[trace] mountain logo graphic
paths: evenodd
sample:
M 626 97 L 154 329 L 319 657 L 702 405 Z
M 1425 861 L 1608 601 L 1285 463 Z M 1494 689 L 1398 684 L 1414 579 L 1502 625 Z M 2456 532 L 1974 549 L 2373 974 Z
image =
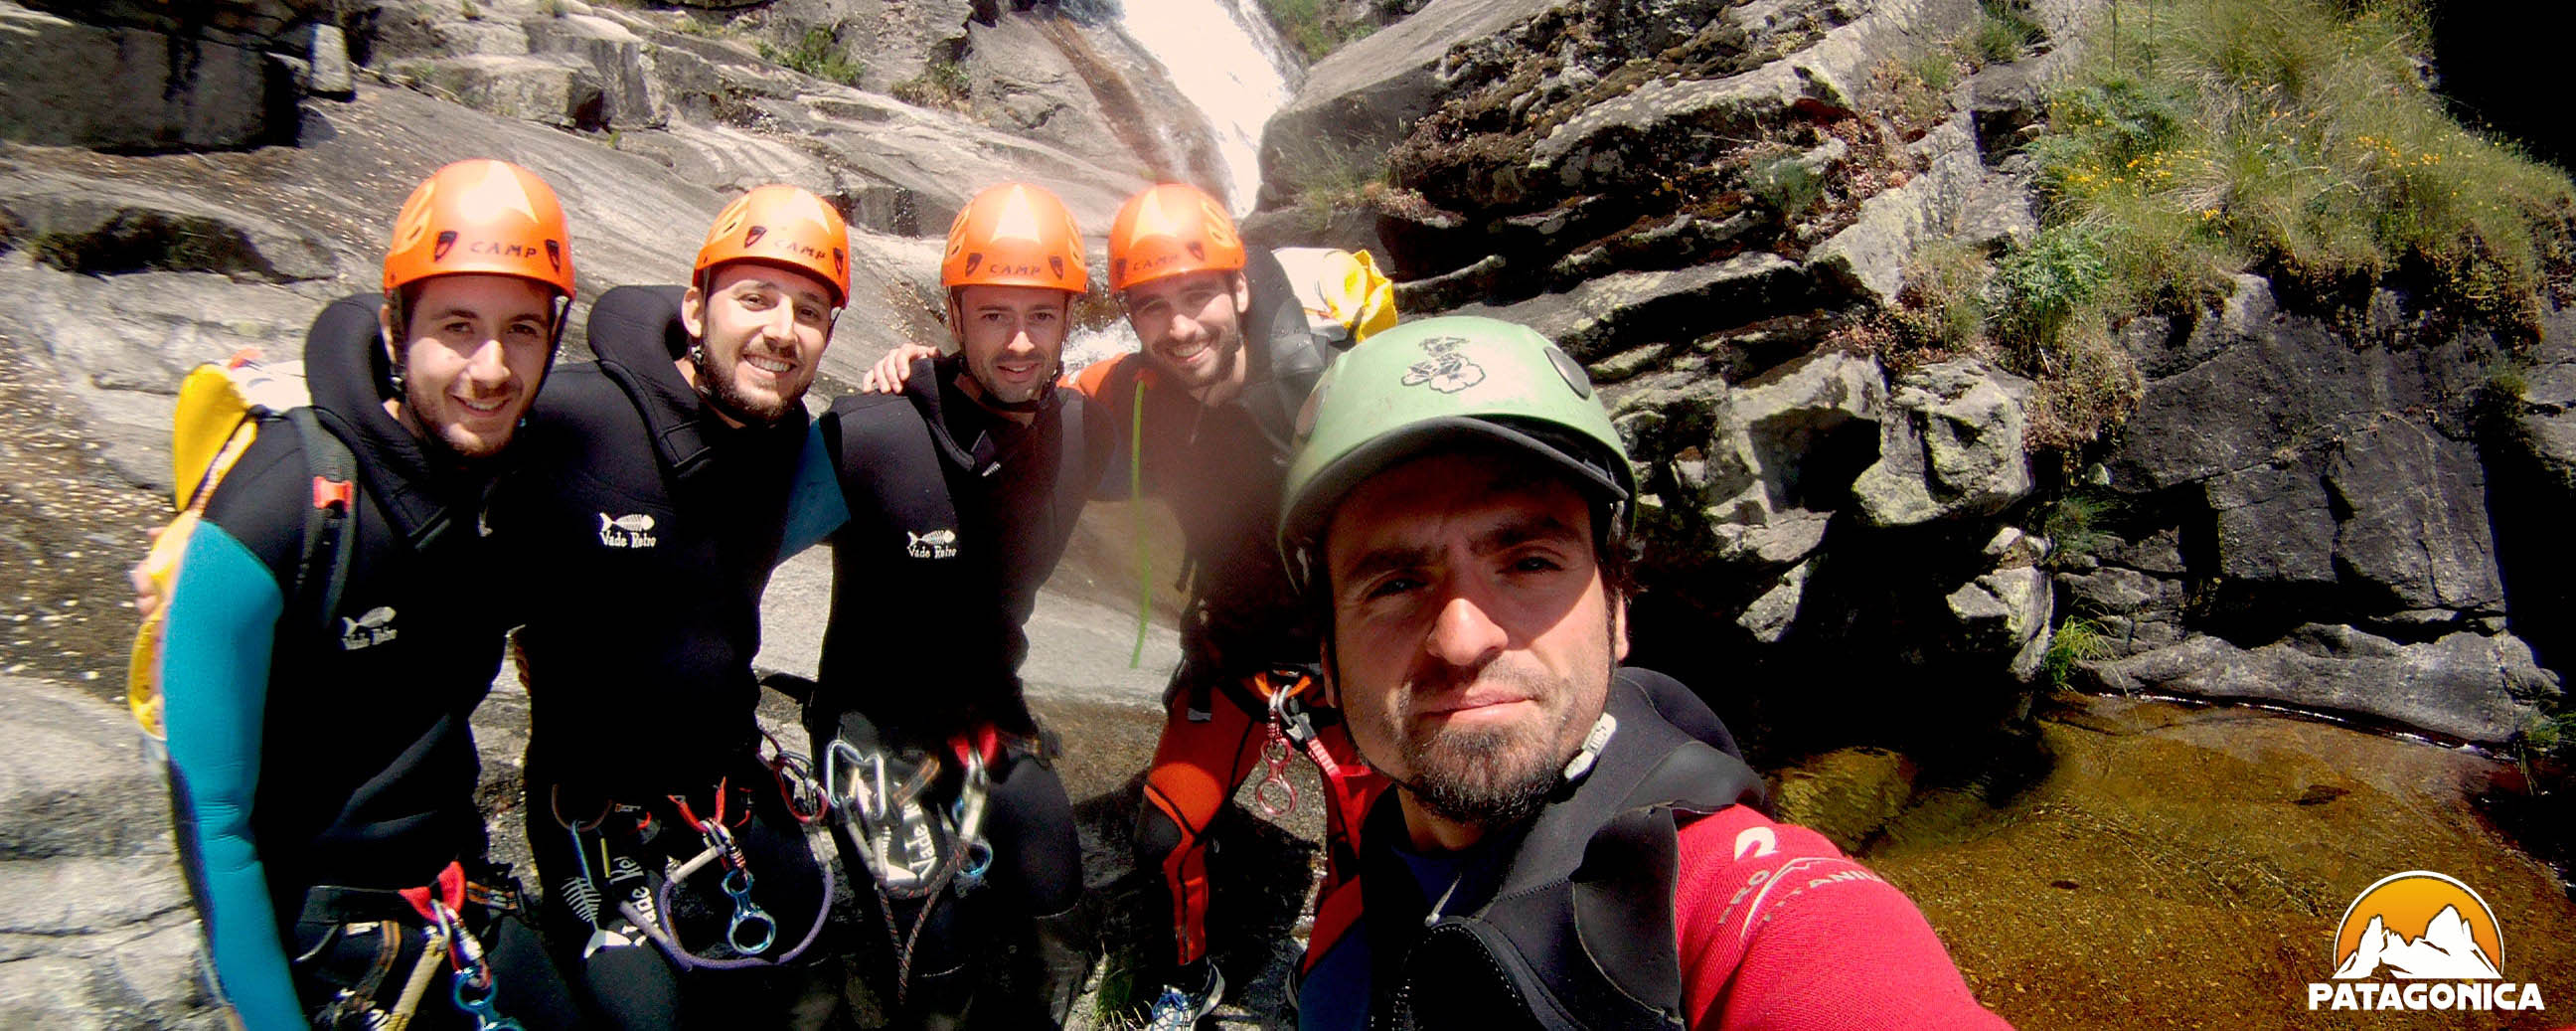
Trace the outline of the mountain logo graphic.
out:
M 2361 893 L 2347 910 L 2337 934 L 2333 979 L 2353 980 L 2383 977 L 2397 979 L 2493 980 L 2501 978 L 2502 944 L 2497 922 L 2482 897 L 2462 882 L 2443 874 L 2429 871 L 2411 871 L 2384 878 Z
M 2411 870 L 2384 877 L 2363 890 L 2346 909 L 2333 937 L 2331 979 L 2307 985 L 2308 1009 L 2353 1010 L 2475 1011 L 2541 1009 L 2545 1006 L 2538 984 L 2506 981 L 2503 940 L 2494 912 L 2478 892 L 2454 877 L 2428 870 Z

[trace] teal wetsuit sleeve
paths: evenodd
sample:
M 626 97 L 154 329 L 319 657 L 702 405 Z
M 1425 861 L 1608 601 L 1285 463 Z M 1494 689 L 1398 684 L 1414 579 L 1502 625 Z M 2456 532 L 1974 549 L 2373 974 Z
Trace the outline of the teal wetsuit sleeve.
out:
M 810 425 L 791 490 L 778 559 L 783 561 L 820 542 L 849 521 L 849 514 L 834 462 L 825 445 L 821 423 L 819 419 Z
M 267 566 L 221 527 L 205 521 L 190 536 L 169 601 L 161 666 L 174 807 L 178 807 L 183 861 L 191 862 L 210 949 L 224 994 L 249 1028 L 296 1027 L 306 1023 L 291 982 L 251 817 L 260 771 L 263 722 L 273 640 L 282 605 L 281 593 Z

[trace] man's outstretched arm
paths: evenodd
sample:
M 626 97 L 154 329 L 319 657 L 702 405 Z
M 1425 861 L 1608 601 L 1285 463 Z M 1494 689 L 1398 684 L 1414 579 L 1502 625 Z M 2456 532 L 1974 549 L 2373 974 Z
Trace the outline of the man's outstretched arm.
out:
M 1929 924 L 1908 897 L 1810 829 L 1772 821 L 1749 807 L 1736 806 L 1686 824 L 1680 832 L 1681 862 L 1675 903 L 1686 1012 L 1694 1029 L 1765 1029 L 1769 1031 L 2010 1029 L 2007 1023 L 1979 1005 Z

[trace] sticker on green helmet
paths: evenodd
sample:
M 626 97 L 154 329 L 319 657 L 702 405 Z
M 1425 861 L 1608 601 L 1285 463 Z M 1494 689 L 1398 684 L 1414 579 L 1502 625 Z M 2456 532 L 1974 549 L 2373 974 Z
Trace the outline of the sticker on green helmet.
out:
M 1418 341 L 1420 348 L 1429 356 L 1412 364 L 1400 382 L 1407 386 L 1425 386 L 1441 392 L 1454 394 L 1482 383 L 1486 377 L 1485 369 L 1460 351 L 1469 341 L 1464 337 L 1438 336 Z

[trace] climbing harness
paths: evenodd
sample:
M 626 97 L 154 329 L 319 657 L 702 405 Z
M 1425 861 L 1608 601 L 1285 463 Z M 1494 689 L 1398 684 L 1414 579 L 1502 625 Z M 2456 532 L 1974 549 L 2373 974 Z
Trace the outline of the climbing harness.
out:
M 456 1006 L 475 1018 L 477 1031 L 523 1031 L 520 1022 L 497 1013 L 493 1001 L 499 987 L 480 942 L 464 926 L 457 909 L 468 897 L 468 887 L 460 865 L 452 861 L 430 886 L 400 889 L 399 894 L 431 924 L 430 946 L 421 963 L 428 967 L 430 954 L 443 952 L 452 969 L 450 980 L 451 996 Z M 416 969 L 412 984 L 417 985 L 425 979 Z M 414 995 L 408 987 L 405 994 L 408 1000 Z
M 1250 676 L 1249 687 L 1266 701 L 1268 716 L 1262 755 L 1265 771 L 1253 794 L 1266 815 L 1277 819 L 1295 811 L 1301 796 L 1287 774 L 1292 750 L 1302 750 L 1316 767 L 1325 786 L 1332 791 L 1343 812 L 1352 810 L 1364 788 L 1366 770 L 1349 768 L 1336 761 L 1317 730 L 1314 711 L 1304 697 L 1315 685 L 1312 671 L 1296 667 L 1280 667 Z
M 824 789 L 830 805 L 845 823 L 879 889 L 895 898 L 917 898 L 930 893 L 940 862 L 942 832 L 936 814 L 922 798 L 941 770 L 935 757 L 923 756 L 913 763 L 879 750 L 863 750 L 845 740 L 834 740 L 826 759 Z
M 718 885 L 732 903 L 725 942 L 745 956 L 756 956 L 775 942 L 776 922 L 749 896 L 753 878 L 739 846 L 725 823 L 729 780 L 720 780 L 715 794 L 711 818 L 699 819 L 683 794 L 667 795 L 686 823 L 698 830 L 708 849 L 684 865 L 664 885 L 665 894 L 697 869 L 703 869 L 710 857 L 721 862 L 724 869 Z
M 940 756 L 927 754 L 888 755 L 886 747 L 863 748 L 844 739 L 835 739 L 825 759 L 823 793 L 867 865 L 897 962 L 896 1004 L 907 1003 L 912 962 L 919 940 L 943 894 L 965 895 L 980 886 L 993 861 L 993 851 L 983 832 L 991 785 L 989 766 L 1004 748 L 999 733 L 989 727 L 947 742 L 961 770 L 957 799 L 942 807 L 926 797 L 944 769 Z M 894 900 L 923 902 L 908 932 L 893 913 Z
M 497 915 L 519 910 L 518 892 L 467 879 L 461 863 L 451 862 L 429 886 L 388 891 L 324 885 L 308 890 L 299 922 L 330 924 L 320 940 L 293 961 L 300 966 L 323 958 L 337 943 L 373 937 L 376 945 L 363 973 L 339 987 L 330 1001 L 313 1016 L 315 1026 L 402 1030 L 412 1022 L 443 965 L 452 969 L 451 995 L 460 1010 L 474 1016 L 480 1031 L 520 1028 L 519 1023 L 498 1013 L 493 1002 L 498 987 L 480 942 L 465 925 L 460 911 L 468 904 Z M 400 983 L 400 993 L 389 1008 L 378 1001 L 398 965 L 407 937 L 415 926 L 421 929 L 424 947 Z
M 571 839 L 577 872 L 563 881 L 565 903 L 594 928 L 581 953 L 585 960 L 602 948 L 637 944 L 648 938 L 682 969 L 736 969 L 787 964 L 802 955 L 815 941 L 830 917 L 831 878 L 819 877 L 821 893 L 813 923 L 794 945 L 774 959 L 761 958 L 778 940 L 776 919 L 752 898 L 755 876 L 733 832 L 751 819 L 748 797 L 737 811 L 730 800 L 735 791 L 728 778 L 719 781 L 709 817 L 701 818 L 684 795 L 666 795 L 680 821 L 697 834 L 704 847 L 690 858 L 665 867 L 658 891 L 653 888 L 643 865 L 629 856 L 611 854 L 606 827 L 614 817 L 633 821 L 638 842 L 656 837 L 654 816 L 641 807 L 605 802 L 598 814 L 582 821 L 571 819 L 562 812 L 560 786 L 553 799 L 553 817 Z M 731 907 L 723 944 L 731 957 L 702 955 L 685 947 L 671 918 L 676 889 L 711 866 L 720 870 L 716 885 Z M 804 756 L 779 749 L 771 739 L 772 755 L 761 762 L 775 777 L 787 808 L 812 835 L 827 811 L 822 790 L 803 772 L 811 768 Z

